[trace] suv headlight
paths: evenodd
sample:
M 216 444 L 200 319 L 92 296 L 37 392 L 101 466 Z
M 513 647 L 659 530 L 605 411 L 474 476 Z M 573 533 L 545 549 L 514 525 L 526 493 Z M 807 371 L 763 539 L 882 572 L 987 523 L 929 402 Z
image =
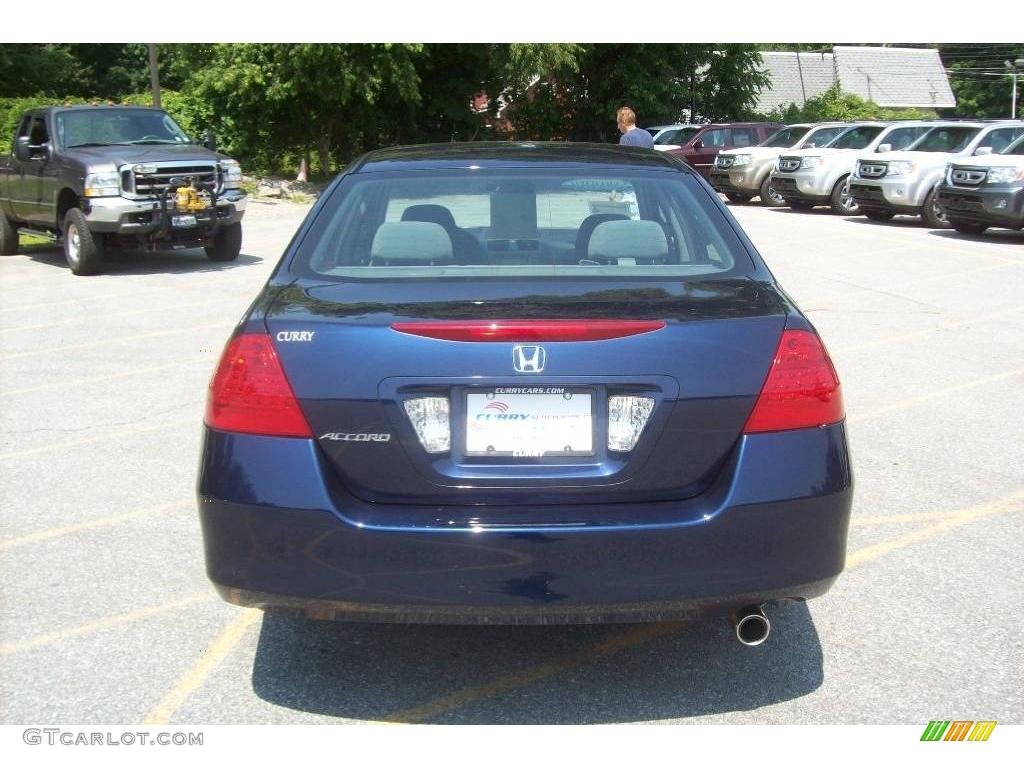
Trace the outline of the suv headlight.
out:
M 223 174 L 224 188 L 237 188 L 241 187 L 242 177 L 242 173 L 240 165 L 236 160 L 221 160 L 221 166 Z
M 750 163 L 752 158 L 752 154 L 738 154 L 734 155 L 733 164 L 734 167 L 746 165 Z
M 986 183 L 997 184 L 1002 184 L 1011 183 L 1020 180 L 1024 180 L 1024 167 L 1018 168 L 1011 166 L 996 166 L 989 168 L 986 179 Z
M 120 194 L 119 175 L 116 170 L 108 170 L 99 172 L 86 174 L 84 188 L 84 197 L 104 197 L 117 196 Z
M 813 156 L 811 157 L 804 157 L 801 161 L 800 168 L 807 169 L 813 169 L 820 166 L 822 158 L 819 156 Z
M 886 175 L 891 176 L 909 176 L 915 171 L 916 167 L 915 163 L 911 161 L 889 161 Z

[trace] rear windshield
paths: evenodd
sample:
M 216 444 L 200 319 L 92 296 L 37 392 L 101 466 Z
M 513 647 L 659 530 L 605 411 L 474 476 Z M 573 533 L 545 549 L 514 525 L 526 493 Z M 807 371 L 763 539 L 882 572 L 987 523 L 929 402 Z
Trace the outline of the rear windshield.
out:
M 981 129 L 977 127 L 936 127 L 931 129 L 915 143 L 909 146 L 907 150 L 926 152 L 958 152 L 963 150 Z
M 880 126 L 861 126 L 852 128 L 841 135 L 827 146 L 830 148 L 841 149 L 864 149 L 884 128 Z
M 660 171 L 610 175 L 580 171 L 534 170 L 481 170 L 356 173 L 346 176 L 333 192 L 300 245 L 294 267 L 297 273 L 326 278 L 573 277 L 583 276 L 638 277 L 734 276 L 749 273 L 754 265 L 721 211 L 690 174 Z

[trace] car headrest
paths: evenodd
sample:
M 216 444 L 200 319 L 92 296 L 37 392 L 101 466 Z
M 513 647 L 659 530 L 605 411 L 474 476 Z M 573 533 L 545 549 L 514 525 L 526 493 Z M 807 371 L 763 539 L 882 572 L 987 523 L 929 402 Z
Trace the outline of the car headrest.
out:
M 647 220 L 625 220 L 621 221 L 607 221 L 599 224 L 595 227 L 588 246 L 588 257 L 606 259 L 633 258 L 654 259 L 668 257 L 668 243 L 661 225 L 656 222 Z
M 433 204 L 421 204 L 409 206 L 405 209 L 401 217 L 401 221 L 432 222 L 440 225 L 447 230 L 456 228 L 455 220 L 450 210 L 445 206 Z
M 378 227 L 371 245 L 371 261 L 390 263 L 396 262 L 415 263 L 448 262 L 452 257 L 452 242 L 443 227 L 436 223 L 408 221 L 410 222 L 385 222 Z

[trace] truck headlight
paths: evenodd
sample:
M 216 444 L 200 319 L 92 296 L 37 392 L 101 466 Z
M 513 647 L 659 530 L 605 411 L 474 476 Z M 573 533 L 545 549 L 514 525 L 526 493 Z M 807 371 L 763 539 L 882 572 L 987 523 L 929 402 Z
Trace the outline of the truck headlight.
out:
M 986 183 L 997 184 L 1002 184 L 1011 183 L 1020 180 L 1024 180 L 1024 167 L 1018 168 L 1011 166 L 996 166 L 990 168 L 987 174 Z
M 806 157 L 801 160 L 800 168 L 807 169 L 813 169 L 820 166 L 822 158 L 819 156 L 813 156 L 811 157 Z
M 886 175 L 891 176 L 909 176 L 915 171 L 916 167 L 915 163 L 910 161 L 889 161 Z
M 120 194 L 119 175 L 116 170 L 108 170 L 100 172 L 87 174 L 85 179 L 84 188 L 84 197 L 106 197 L 117 196 Z
M 237 188 L 241 187 L 242 177 L 242 171 L 239 163 L 234 160 L 221 160 L 221 166 L 223 174 L 224 188 Z
M 738 154 L 734 156 L 733 165 L 734 167 L 746 165 L 751 162 L 752 154 Z

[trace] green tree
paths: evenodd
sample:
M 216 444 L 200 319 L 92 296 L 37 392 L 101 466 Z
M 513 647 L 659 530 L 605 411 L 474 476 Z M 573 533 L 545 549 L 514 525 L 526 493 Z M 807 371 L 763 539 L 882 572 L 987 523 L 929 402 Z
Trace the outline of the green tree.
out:
M 71 46 L 54 44 L 1 44 L 0 49 L 0 97 L 52 96 L 61 97 L 71 93 L 83 93 L 79 89 L 86 74 L 85 68 L 72 52 Z
M 951 116 L 988 118 L 1009 118 L 1012 100 L 1012 77 L 1004 66 L 1004 62 L 1024 58 L 1024 44 L 939 44 L 940 56 L 945 64 L 952 88 L 957 100 L 957 107 L 942 112 Z M 1017 117 L 1024 118 L 1024 72 L 1018 76 Z
M 802 107 L 792 103 L 785 109 L 780 108 L 761 116 L 766 119 L 784 123 L 866 120 L 919 119 L 935 118 L 935 113 L 929 110 L 910 108 L 883 108 L 873 102 L 843 91 L 838 83 L 818 96 L 808 99 Z

